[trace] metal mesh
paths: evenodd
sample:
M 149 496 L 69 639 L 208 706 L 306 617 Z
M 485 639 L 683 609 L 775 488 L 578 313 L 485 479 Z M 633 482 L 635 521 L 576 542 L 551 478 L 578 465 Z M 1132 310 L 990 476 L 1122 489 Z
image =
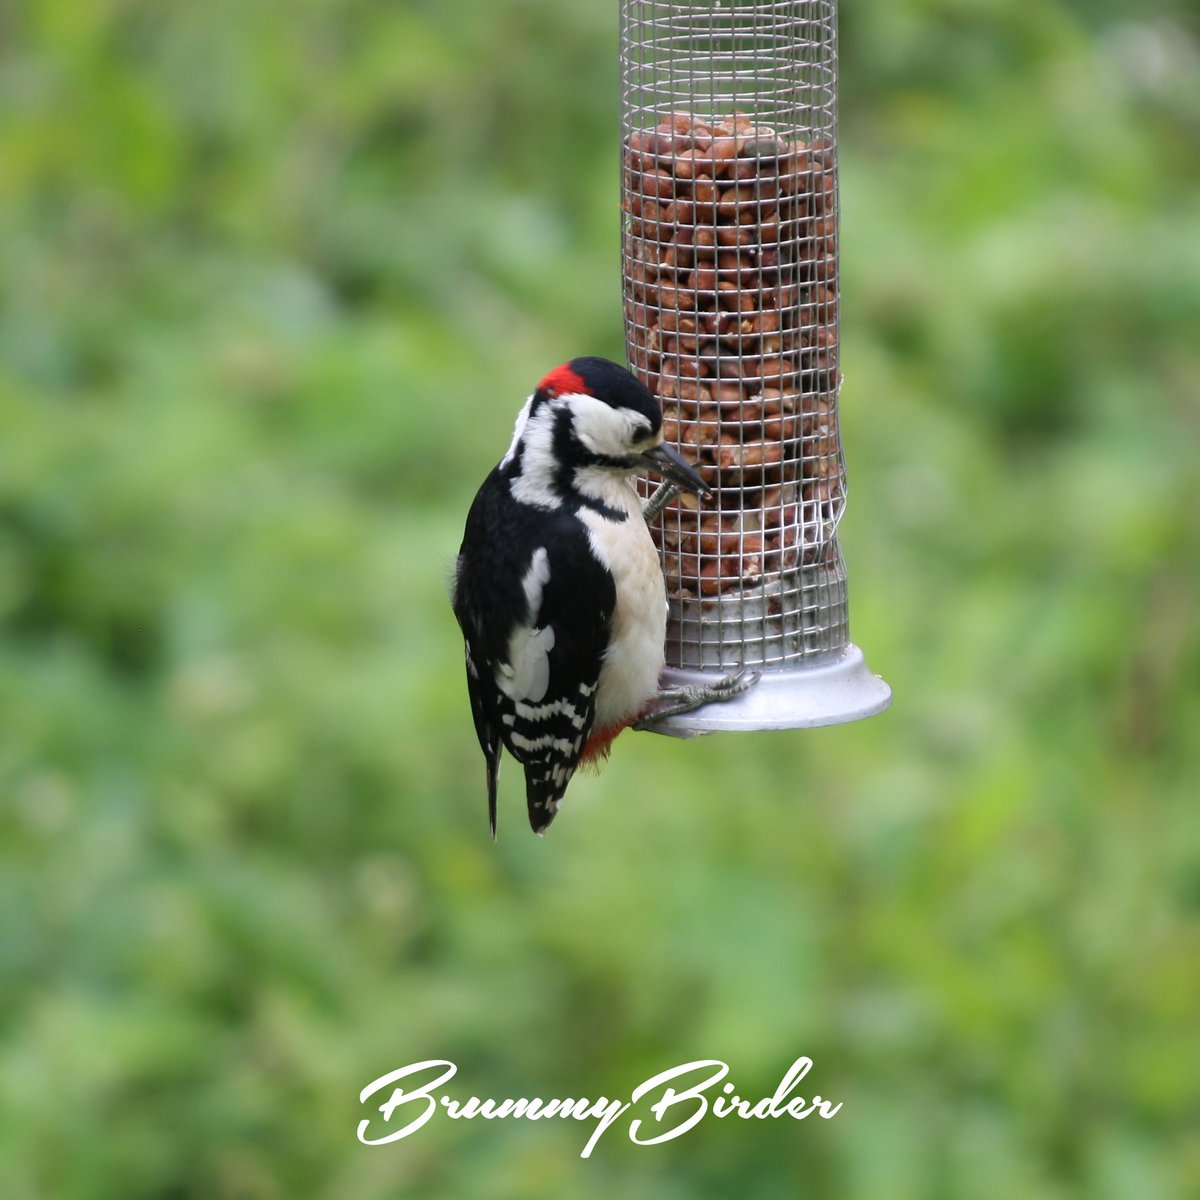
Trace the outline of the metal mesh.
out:
M 842 651 L 848 643 L 845 573 L 835 534 L 846 494 L 838 423 L 838 205 L 836 144 L 836 0 L 793 0 L 747 4 L 621 0 L 623 279 L 626 343 L 630 368 L 662 399 L 667 439 L 698 465 L 716 494 L 702 504 L 682 495 L 654 524 L 673 607 L 666 646 L 668 666 L 694 668 L 795 664 Z

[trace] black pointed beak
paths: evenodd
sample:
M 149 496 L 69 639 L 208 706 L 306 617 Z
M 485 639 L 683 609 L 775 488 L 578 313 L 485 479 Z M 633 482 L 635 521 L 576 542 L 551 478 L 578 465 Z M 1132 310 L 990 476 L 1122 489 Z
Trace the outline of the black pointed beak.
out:
M 641 456 L 641 462 L 650 471 L 691 492 L 701 495 L 711 495 L 711 489 L 688 462 L 667 444 L 661 444 Z

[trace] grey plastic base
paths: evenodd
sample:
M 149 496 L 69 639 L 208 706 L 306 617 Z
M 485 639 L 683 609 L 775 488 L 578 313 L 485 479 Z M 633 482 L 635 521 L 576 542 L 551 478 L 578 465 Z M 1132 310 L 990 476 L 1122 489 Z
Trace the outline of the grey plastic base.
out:
M 760 680 L 745 693 L 727 702 L 709 704 L 699 709 L 645 727 L 652 732 L 683 738 L 718 732 L 741 732 L 809 728 L 851 722 L 880 713 L 890 705 L 892 693 L 888 685 L 867 668 L 862 651 L 852 644 L 839 653 L 807 665 L 778 668 L 762 667 Z M 682 670 L 668 668 L 662 679 L 665 685 L 683 685 L 716 680 L 729 672 Z

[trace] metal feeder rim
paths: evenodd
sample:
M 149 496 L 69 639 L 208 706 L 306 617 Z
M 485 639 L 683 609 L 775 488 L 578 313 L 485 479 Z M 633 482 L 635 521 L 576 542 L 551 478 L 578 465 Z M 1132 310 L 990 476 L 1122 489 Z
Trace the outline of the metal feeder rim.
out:
M 811 664 L 761 668 L 761 678 L 748 691 L 730 701 L 712 703 L 694 711 L 645 726 L 648 731 L 673 737 L 688 738 L 718 732 L 744 732 L 811 728 L 851 722 L 876 715 L 889 707 L 893 695 L 888 684 L 868 669 L 861 649 L 850 643 L 844 649 Z M 669 686 L 708 682 L 727 674 L 729 669 L 700 671 L 667 668 L 661 680 Z

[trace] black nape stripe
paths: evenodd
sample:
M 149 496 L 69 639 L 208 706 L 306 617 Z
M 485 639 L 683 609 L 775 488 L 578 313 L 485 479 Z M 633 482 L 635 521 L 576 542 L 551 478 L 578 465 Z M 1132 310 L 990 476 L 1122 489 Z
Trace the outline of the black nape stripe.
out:
M 526 446 L 524 437 L 517 440 L 510 459 L 504 466 L 502 472 L 505 477 L 513 479 L 521 475 Z
M 634 471 L 638 464 L 636 459 L 632 457 L 620 457 L 592 454 L 585 452 L 583 456 L 584 465 L 593 465 L 625 471 Z

